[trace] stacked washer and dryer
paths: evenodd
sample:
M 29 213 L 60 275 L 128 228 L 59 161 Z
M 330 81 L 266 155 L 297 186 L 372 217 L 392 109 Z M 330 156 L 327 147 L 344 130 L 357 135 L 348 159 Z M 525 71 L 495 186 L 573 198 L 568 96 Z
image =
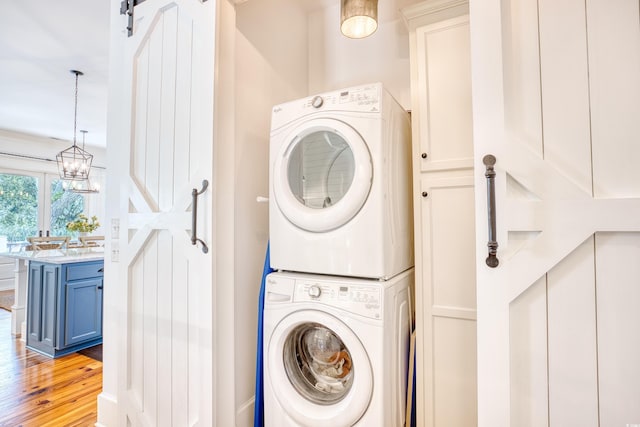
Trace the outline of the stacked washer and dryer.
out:
M 411 194 L 410 127 L 408 114 L 379 83 L 331 92 L 278 105 L 273 108 L 270 149 L 270 250 L 272 273 L 266 278 L 263 329 L 265 427 L 333 426 L 400 427 L 404 425 L 410 328 L 411 324 L 411 290 L 414 281 Z

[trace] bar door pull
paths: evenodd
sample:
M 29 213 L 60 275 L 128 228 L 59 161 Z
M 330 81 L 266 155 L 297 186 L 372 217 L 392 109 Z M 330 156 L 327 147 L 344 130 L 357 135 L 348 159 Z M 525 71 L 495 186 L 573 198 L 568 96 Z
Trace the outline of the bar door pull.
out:
M 192 193 L 192 232 L 191 239 L 192 245 L 196 245 L 199 241 L 202 246 L 201 248 L 203 253 L 208 253 L 208 247 L 205 242 L 201 239 L 197 237 L 197 216 L 198 200 L 198 196 L 204 193 L 207 189 L 209 184 L 207 180 L 202 180 L 202 187 L 200 191 L 197 190 L 197 188 L 193 188 Z
M 488 221 L 488 256 L 486 259 L 486 264 L 491 268 L 497 267 L 499 263 L 497 256 L 497 250 L 498 246 L 496 234 L 497 233 L 496 222 L 495 184 L 495 178 L 496 174 L 494 168 L 496 161 L 496 157 L 490 154 L 484 156 L 483 161 L 486 168 L 485 175 L 487 182 L 487 199 Z

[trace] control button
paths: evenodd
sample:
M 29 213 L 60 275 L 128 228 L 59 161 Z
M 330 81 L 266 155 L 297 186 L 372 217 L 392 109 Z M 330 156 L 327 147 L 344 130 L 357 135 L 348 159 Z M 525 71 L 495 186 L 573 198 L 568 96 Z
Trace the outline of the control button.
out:
M 314 98 L 313 96 L 311 103 L 314 108 L 319 108 L 323 105 L 324 101 L 322 97 L 320 96 L 315 96 Z
M 317 285 L 311 285 L 308 291 L 309 296 L 313 298 L 319 298 L 321 294 L 321 288 Z

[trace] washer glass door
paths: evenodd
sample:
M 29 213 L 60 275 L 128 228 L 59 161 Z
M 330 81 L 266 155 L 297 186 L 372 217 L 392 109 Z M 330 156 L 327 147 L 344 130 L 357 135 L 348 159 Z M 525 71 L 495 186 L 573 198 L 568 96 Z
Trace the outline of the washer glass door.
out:
M 266 350 L 266 361 L 265 369 L 269 369 L 269 386 L 274 392 L 274 396 L 284 412 L 299 425 L 307 427 L 324 427 L 332 425 L 353 425 L 364 415 L 371 402 L 373 390 L 373 377 L 371 361 L 361 340 L 350 327 L 333 315 L 323 311 L 313 310 L 297 310 L 282 318 L 270 335 Z
M 345 224 L 355 216 L 364 204 L 369 194 L 373 174 L 370 155 L 365 142 L 353 128 L 341 121 L 329 119 L 314 119 L 295 128 L 285 140 L 274 165 L 274 191 L 279 208 L 291 223 L 305 230 L 315 232 L 322 232 L 337 228 Z
M 352 357 L 342 340 L 331 330 L 321 324 L 313 323 L 307 323 L 296 327 L 289 335 L 285 343 L 283 355 L 284 367 L 291 385 L 303 396 L 310 401 L 317 404 L 332 404 L 341 401 L 349 391 L 353 382 Z

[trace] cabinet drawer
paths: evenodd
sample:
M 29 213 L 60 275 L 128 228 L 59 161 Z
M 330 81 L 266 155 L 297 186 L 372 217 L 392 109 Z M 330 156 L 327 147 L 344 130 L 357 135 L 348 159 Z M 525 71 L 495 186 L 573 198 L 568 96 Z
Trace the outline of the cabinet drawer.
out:
M 95 263 L 85 263 L 67 266 L 66 277 L 67 282 L 68 281 L 96 277 L 103 277 L 103 262 L 97 262 Z

